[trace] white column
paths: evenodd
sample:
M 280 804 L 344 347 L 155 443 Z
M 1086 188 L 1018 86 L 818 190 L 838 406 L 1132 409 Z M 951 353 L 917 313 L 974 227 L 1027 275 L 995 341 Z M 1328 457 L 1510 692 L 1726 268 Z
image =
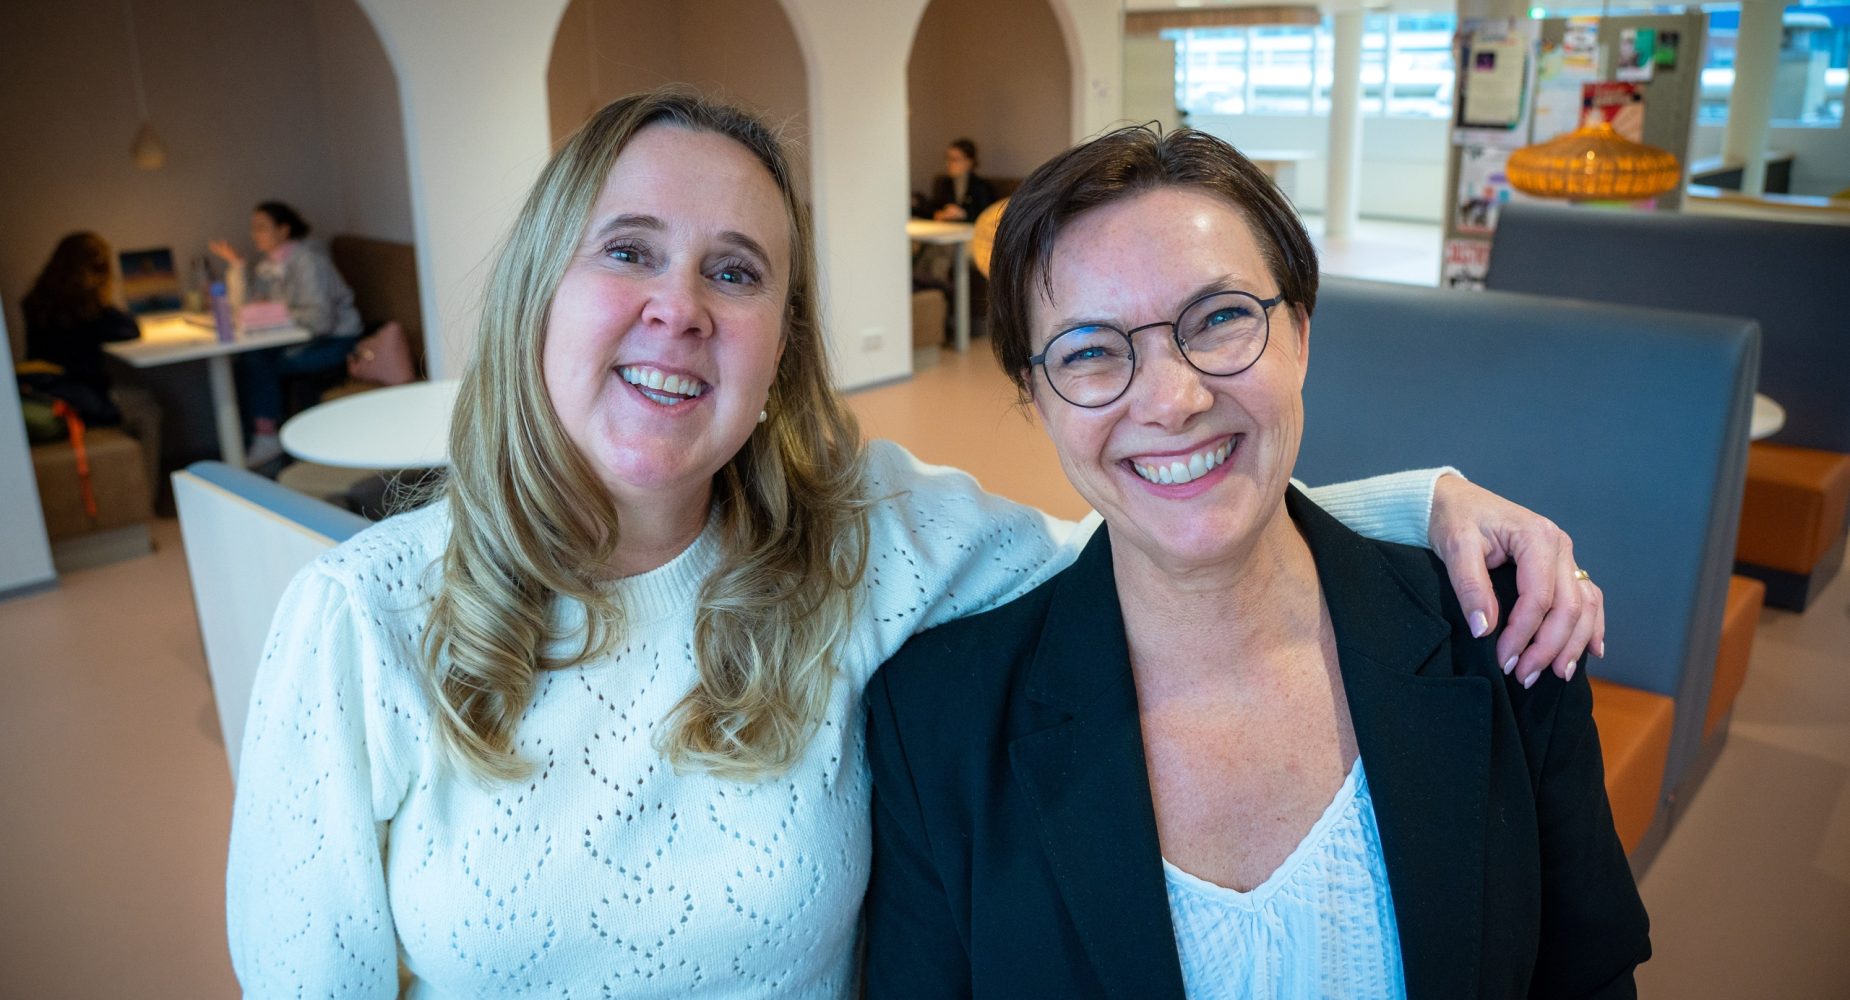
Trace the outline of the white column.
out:
M 1365 13 L 1359 8 L 1338 10 L 1333 14 L 1334 34 L 1325 215 L 1325 239 L 1345 238 L 1353 234 L 1359 212 L 1359 179 L 1362 146 L 1361 91 L 1361 59 Z
M 550 154 L 546 74 L 554 35 L 568 0 L 530 0 L 517 4 L 494 0 L 360 0 L 391 60 L 398 80 L 405 135 L 427 361 L 432 377 L 459 377 L 474 351 L 483 287 L 497 247 L 516 216 L 526 192 Z
M 1741 194 L 1756 196 L 1764 194 L 1766 158 L 1773 88 L 1782 37 L 1784 0 L 1742 0 L 1734 66 L 1734 78 L 1723 142 L 1723 160 L 1730 165 L 1743 165 Z

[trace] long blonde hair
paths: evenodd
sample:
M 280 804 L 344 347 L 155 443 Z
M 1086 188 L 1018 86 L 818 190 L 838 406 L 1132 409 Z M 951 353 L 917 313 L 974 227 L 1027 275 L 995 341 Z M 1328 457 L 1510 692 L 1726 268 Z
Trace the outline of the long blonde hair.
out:
M 857 423 L 830 383 L 818 307 L 818 284 L 811 223 L 778 138 L 754 116 L 677 87 L 622 98 L 599 111 L 555 153 L 530 192 L 492 273 L 482 314 L 477 354 L 464 377 L 451 428 L 452 469 L 444 488 L 452 524 L 424 646 L 425 686 L 438 708 L 438 732 L 448 758 L 483 778 L 519 778 L 528 766 L 515 752 L 515 730 L 542 670 L 572 666 L 607 652 L 622 632 L 622 609 L 600 585 L 619 538 L 615 506 L 588 462 L 570 442 L 551 405 L 540 368 L 549 307 L 607 175 L 626 144 L 641 129 L 657 122 L 724 135 L 746 147 L 774 177 L 790 221 L 792 266 L 784 325 L 785 347 L 769 394 L 769 418 L 715 477 L 711 512 L 727 556 L 701 588 L 695 622 L 696 683 L 672 711 L 659 746 L 674 766 L 747 781 L 779 772 L 798 760 L 821 721 L 836 670 L 830 653 L 849 629 L 868 547 L 862 449 Z M 586 622 L 566 656 L 547 658 L 542 648 L 567 637 L 554 634 L 553 602 L 582 601 Z

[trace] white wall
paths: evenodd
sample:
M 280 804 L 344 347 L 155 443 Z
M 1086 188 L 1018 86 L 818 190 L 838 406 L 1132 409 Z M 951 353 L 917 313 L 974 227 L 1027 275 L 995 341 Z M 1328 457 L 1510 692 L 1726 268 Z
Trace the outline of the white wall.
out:
M 1795 153 L 1790 194 L 1828 196 L 1850 188 L 1850 125 L 1841 125 L 1835 128 L 1774 127 L 1769 130 L 1768 148 Z M 1690 154 L 1691 161 L 1721 155 L 1724 125 L 1698 125 L 1693 131 Z
M 550 130 L 546 83 L 548 61 L 566 0 L 361 0 L 396 68 L 401 92 L 431 367 L 436 375 L 458 374 L 472 352 L 485 266 L 547 155 Z M 807 62 L 811 170 L 828 319 L 839 382 L 849 388 L 909 373 L 909 280 L 903 225 L 907 208 L 906 60 L 925 0 L 781 0 Z M 1118 119 L 1122 26 L 1119 0 L 1049 0 L 1073 62 L 1073 136 L 1087 135 Z
M 55 574 L 38 496 L 20 407 L 10 404 L 0 405 L 0 510 L 7 513 L 0 520 L 0 595 L 54 581 Z M 15 383 L 11 353 L 0 352 L 0 376 L 9 387 Z M 5 334 L 4 314 L 0 312 L 0 337 Z
M 1360 213 L 1367 217 L 1436 223 L 1442 220 L 1447 199 L 1444 191 L 1448 134 L 1445 120 L 1363 117 L 1363 136 Z M 1312 151 L 1317 158 L 1298 164 L 1293 201 L 1302 211 L 1321 212 L 1325 202 L 1328 146 L 1328 118 L 1311 116 L 1195 115 L 1188 124 L 1221 137 L 1241 149 L 1264 150 L 1294 149 Z
M 555 148 L 593 112 L 617 97 L 669 83 L 686 83 L 720 99 L 749 108 L 778 128 L 795 153 L 794 173 L 807 192 L 808 92 L 803 53 L 778 0 L 572 0 L 562 17 L 547 68 L 550 134 Z
M 336 200 L 335 215 L 320 221 L 325 234 L 346 233 L 406 243 L 414 242 L 405 143 L 397 82 L 385 50 L 365 14 L 353 0 L 311 0 L 315 47 L 327 135 L 327 151 L 333 166 Z
M 979 174 L 1021 179 L 1071 142 L 1071 69 L 1061 29 L 1047 0 L 932 0 L 925 9 L 914 37 L 907 68 L 911 188 L 928 194 L 934 178 L 944 172 L 945 146 L 958 136 L 973 139 L 979 149 Z

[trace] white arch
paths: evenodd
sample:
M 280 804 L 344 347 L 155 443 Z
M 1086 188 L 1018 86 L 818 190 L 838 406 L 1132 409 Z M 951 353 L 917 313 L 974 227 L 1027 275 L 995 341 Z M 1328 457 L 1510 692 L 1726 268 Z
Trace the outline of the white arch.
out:
M 490 255 L 514 218 L 522 195 L 549 153 L 544 68 L 567 0 L 529 0 L 515 5 L 492 0 L 357 0 L 382 42 L 399 82 L 428 364 L 433 378 L 458 375 L 473 352 L 481 289 Z
M 1104 128 L 1120 117 L 1118 92 L 1122 75 L 1122 19 L 1116 0 L 1042 0 L 1051 11 L 1059 28 L 1067 59 L 1070 91 L 1069 112 L 1071 139 L 1076 142 Z M 908 59 L 930 0 L 920 0 L 910 15 L 905 49 Z M 1100 66 L 1108 67 L 1110 72 L 1094 76 Z M 1095 84 L 1102 96 L 1094 96 Z M 1101 28 L 1101 19 L 1111 27 Z
M 550 152 L 545 71 L 567 0 L 357 0 L 372 22 L 398 78 L 430 366 L 434 376 L 458 375 L 473 350 L 480 295 L 488 258 L 517 212 L 520 199 Z M 905 64 L 926 0 L 780 0 L 806 64 L 811 133 L 812 188 L 837 376 L 847 386 L 901 377 L 910 370 L 909 293 L 903 230 L 908 194 Z M 1097 131 L 1118 117 L 1122 24 L 1117 0 L 1049 0 L 1061 25 L 1075 79 L 1074 138 Z
M 1103 131 L 1122 119 L 1123 38 L 1123 15 L 1119 0 L 1046 0 L 1053 11 L 1067 48 L 1072 84 L 1071 110 L 1073 142 L 1077 142 Z

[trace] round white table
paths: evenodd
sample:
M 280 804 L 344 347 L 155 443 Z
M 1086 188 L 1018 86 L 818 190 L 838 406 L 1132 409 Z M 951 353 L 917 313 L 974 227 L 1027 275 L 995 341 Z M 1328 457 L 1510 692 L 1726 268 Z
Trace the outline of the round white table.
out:
M 970 285 L 970 245 L 975 233 L 974 223 L 910 219 L 906 226 L 908 238 L 918 243 L 954 246 L 956 255 L 953 267 L 953 285 L 954 347 L 960 353 L 968 351 L 971 333 Z
M 1754 397 L 1750 426 L 1750 440 L 1761 440 L 1771 436 L 1783 428 L 1786 418 L 1784 407 L 1771 398 L 1757 392 Z
M 446 467 L 449 461 L 447 450 L 450 420 L 461 381 L 440 380 L 376 389 L 315 406 L 288 420 L 280 430 L 281 445 L 292 457 L 316 463 L 349 468 L 397 470 Z

